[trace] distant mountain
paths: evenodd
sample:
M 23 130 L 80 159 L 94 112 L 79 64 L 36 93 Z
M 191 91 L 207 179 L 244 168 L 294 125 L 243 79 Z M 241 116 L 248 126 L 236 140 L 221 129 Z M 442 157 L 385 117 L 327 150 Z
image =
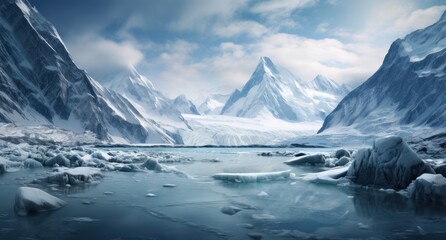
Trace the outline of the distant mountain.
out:
M 147 120 L 141 114 L 127 99 L 116 93 L 105 89 L 74 64 L 65 46 L 53 25 L 49 22 L 25 1 L 20 0 L 14 1 L 9 0 L 0 2 L 0 122 L 30 125 L 48 124 L 78 132 L 90 131 L 96 134 L 99 139 L 116 142 L 161 143 L 168 143 L 181 142 L 181 138 L 165 130 L 155 123 Z
M 200 115 L 200 114 L 196 107 L 192 102 L 192 101 L 188 99 L 185 95 L 180 95 L 174 99 L 173 102 L 174 107 L 181 113 L 188 114 Z
M 130 66 L 127 70 L 119 73 L 114 76 L 100 82 L 108 89 L 118 93 L 128 100 L 143 116 L 145 118 L 154 121 L 162 127 L 172 132 L 176 132 L 179 129 L 188 129 L 189 127 L 186 121 L 181 114 L 173 104 L 171 100 L 166 97 L 154 87 L 150 80 L 138 73 L 138 72 L 134 67 Z
M 387 131 L 391 128 L 402 126 L 426 126 L 434 128 L 446 128 L 446 11 L 439 21 L 428 27 L 409 34 L 403 39 L 398 39 L 392 43 L 382 65 L 377 72 L 361 85 L 346 96 L 326 119 L 319 132 L 323 132 L 341 127 L 346 127 L 360 130 L 365 133 L 383 131 Z
M 273 117 L 279 119 L 298 122 L 318 120 L 323 120 L 328 113 L 332 111 L 335 106 L 348 91 L 346 87 L 338 84 L 327 78 L 322 76 L 316 77 L 312 82 L 306 83 L 296 77 L 284 68 L 276 65 L 267 57 L 261 57 L 260 61 L 251 77 L 241 91 L 235 90 L 222 109 L 221 114 L 242 117 L 254 118 L 257 117 Z
M 223 107 L 231 95 L 229 94 L 213 94 L 209 96 L 208 96 L 203 103 L 199 106 L 198 110 L 201 114 L 210 115 L 216 115 L 220 114 Z
M 322 75 L 317 75 L 313 80 L 306 84 L 307 87 L 314 90 L 324 92 L 338 96 L 344 96 L 348 94 L 351 91 L 350 88 L 343 84 L 339 84 L 328 78 Z

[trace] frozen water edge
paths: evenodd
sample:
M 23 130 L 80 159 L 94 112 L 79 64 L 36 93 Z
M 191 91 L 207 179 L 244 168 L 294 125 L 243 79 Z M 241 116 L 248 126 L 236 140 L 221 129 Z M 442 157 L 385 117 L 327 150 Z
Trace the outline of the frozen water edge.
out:
M 85 165 L 95 163 L 94 169 L 99 171 L 104 177 L 99 184 L 78 188 L 58 188 L 49 192 L 67 202 L 68 206 L 56 212 L 55 216 L 62 213 L 61 221 L 75 217 L 83 217 L 100 220 L 87 223 L 92 226 L 111 224 L 100 216 L 93 214 L 99 209 L 103 208 L 109 203 L 113 203 L 113 211 L 129 211 L 126 207 L 142 206 L 147 210 L 157 214 L 150 215 L 170 224 L 179 223 L 195 228 L 199 231 L 206 229 L 231 236 L 229 232 L 218 230 L 222 226 L 228 226 L 226 220 L 235 226 L 251 223 L 253 229 L 239 234 L 239 230 L 230 228 L 238 236 L 246 236 L 251 232 L 258 232 L 268 239 L 279 238 L 273 230 L 285 228 L 290 232 L 296 233 L 295 226 L 306 225 L 298 222 L 300 218 L 308 218 L 313 225 L 319 226 L 321 220 L 314 217 L 323 214 L 333 214 L 333 217 L 327 216 L 322 217 L 334 222 L 338 221 L 345 212 L 351 212 L 347 217 L 342 217 L 342 225 L 355 220 L 353 227 L 357 228 L 358 221 L 368 225 L 371 232 L 376 230 L 370 222 L 356 216 L 351 201 L 355 202 L 356 209 L 359 201 L 364 201 L 361 196 L 353 194 L 352 198 L 347 198 L 344 187 L 339 188 L 317 184 L 309 184 L 305 181 L 286 181 L 294 174 L 298 175 L 300 180 L 305 180 L 311 176 L 318 176 L 319 180 L 309 182 L 323 183 L 326 175 L 330 181 L 335 176 L 344 172 L 346 167 L 336 168 L 300 166 L 292 167 L 283 164 L 287 156 L 260 157 L 256 155 L 266 149 L 172 149 L 98 148 L 84 147 L 40 149 L 36 146 L 18 149 L 8 148 L 7 153 L 16 161 L 38 153 L 42 155 L 62 154 L 70 160 L 71 168 L 47 168 L 30 170 L 24 169 L 17 173 L 6 172 L 5 176 L 33 171 L 39 172 L 38 176 L 52 175 L 51 171 L 83 169 L 75 162 L 80 162 Z M 260 173 L 270 174 L 284 167 L 292 168 L 287 178 L 282 181 L 256 181 L 249 184 L 235 184 L 212 180 L 213 173 L 251 173 L 250 179 Z M 171 172 L 148 170 L 133 172 L 118 172 L 119 166 L 133 164 L 139 167 L 149 158 L 153 158 L 167 167 L 174 167 L 183 172 L 196 176 L 203 175 L 207 177 L 183 178 Z M 327 159 L 332 159 L 336 149 L 316 149 L 308 152 L 309 155 L 323 152 Z M 244 210 L 232 215 L 221 214 L 221 209 L 226 206 L 233 206 Z M 82 213 L 66 214 L 67 210 L 79 208 L 80 205 L 89 210 Z M 72 226 L 85 225 L 83 221 L 69 221 L 65 224 Z M 173 189 L 163 188 L 166 183 L 174 184 L 179 187 Z M 85 199 L 95 201 L 94 205 L 82 204 Z M 216 164 L 201 159 L 217 159 L 221 160 Z M 332 236 L 317 231 L 314 236 Z M 271 224 L 271 229 L 262 229 L 263 224 Z M 157 197 L 147 198 L 146 193 L 154 193 Z M 77 198 L 67 199 L 66 193 Z M 328 172 L 308 173 L 328 169 Z M 193 217 L 198 211 L 201 217 Z M 38 186 L 46 189 L 46 184 Z M 111 191 L 113 195 L 103 195 Z M 304 230 L 305 234 L 314 231 Z M 211 155 L 216 151 L 220 152 L 216 155 Z M 113 171 L 111 166 L 117 166 Z M 279 222 L 286 222 L 282 226 Z M 190 159 L 185 161 L 180 159 Z

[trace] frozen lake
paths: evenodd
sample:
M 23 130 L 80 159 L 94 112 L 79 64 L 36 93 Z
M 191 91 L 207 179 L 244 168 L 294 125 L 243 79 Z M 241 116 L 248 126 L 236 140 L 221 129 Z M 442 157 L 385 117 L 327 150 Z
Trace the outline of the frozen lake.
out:
M 264 172 L 290 170 L 297 176 L 309 172 L 321 171 L 320 167 L 303 166 L 299 167 L 289 166 L 283 163 L 291 157 L 259 157 L 260 152 L 289 151 L 318 152 L 327 153 L 334 149 L 216 148 L 100 148 L 101 151 L 135 151 L 150 155 L 163 156 L 165 165 L 174 167 L 185 174 L 148 172 L 103 172 L 104 176 L 100 183 L 83 186 L 61 187 L 33 185 L 67 202 L 66 206 L 56 211 L 25 217 L 16 216 L 13 211 L 14 199 L 17 188 L 51 172 L 51 168 L 37 169 L 24 169 L 17 172 L 0 174 L 0 239 L 250 239 L 298 239 L 313 238 L 344 239 L 348 238 L 407 239 L 444 239 L 446 222 L 446 208 L 442 206 L 417 206 L 398 194 L 357 187 L 315 184 L 296 179 L 291 179 L 260 183 L 234 183 L 215 180 L 211 175 L 224 172 Z M 231 206 L 242 210 L 233 215 L 224 214 L 220 209 Z M 165 187 L 164 184 L 173 184 L 177 187 Z M 148 198 L 148 192 L 157 195 Z

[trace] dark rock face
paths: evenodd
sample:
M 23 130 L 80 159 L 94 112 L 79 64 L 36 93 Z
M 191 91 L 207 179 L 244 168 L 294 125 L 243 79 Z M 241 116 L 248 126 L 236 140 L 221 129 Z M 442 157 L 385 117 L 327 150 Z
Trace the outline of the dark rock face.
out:
M 166 142 L 171 143 L 175 142 L 164 130 L 151 123 L 143 124 L 137 120 L 141 115 L 131 104 L 118 94 L 106 90 L 75 65 L 53 25 L 25 2 L 18 0 L 16 1 L 0 1 L 0 60 L 0 122 L 30 122 L 36 124 L 48 124 L 57 125 L 65 121 L 70 124 L 60 124 L 76 132 L 88 130 L 96 134 L 99 139 L 110 141 L 114 140 L 111 132 L 113 128 L 114 134 L 131 142 L 145 143 L 149 140 L 161 143 Z
M 358 129 L 365 133 L 388 130 L 392 126 L 411 124 L 409 125 L 429 126 L 435 128 L 446 128 L 446 83 L 445 78 L 446 64 L 446 49 L 443 43 L 446 38 L 446 13 L 442 17 L 437 23 L 424 29 L 418 30 L 408 35 L 403 39 L 398 39 L 391 45 L 382 65 L 375 74 L 360 86 L 348 94 L 328 116 L 319 132 L 335 127 L 350 127 Z M 421 54 L 425 58 L 414 57 Z M 424 54 L 418 52 L 424 51 L 428 52 Z
M 424 173 L 434 173 L 434 170 L 417 155 L 407 144 L 401 137 L 392 136 L 390 137 L 375 140 L 373 147 L 369 149 L 362 149 L 358 151 L 352 164 L 349 169 L 346 177 L 356 184 L 381 188 L 394 189 L 398 190 L 406 188 L 411 182 Z

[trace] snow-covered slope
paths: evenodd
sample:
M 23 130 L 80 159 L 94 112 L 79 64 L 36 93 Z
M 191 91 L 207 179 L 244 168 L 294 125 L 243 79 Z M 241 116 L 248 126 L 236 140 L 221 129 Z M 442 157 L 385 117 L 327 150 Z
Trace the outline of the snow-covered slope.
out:
M 146 142 L 161 143 L 171 143 L 176 141 L 167 132 L 152 122 L 145 120 L 141 114 L 124 97 L 103 88 L 75 65 L 53 25 L 48 21 L 26 2 L 21 0 L 13 1 L 0 1 L 0 121 L 20 125 L 31 125 L 48 124 L 74 131 L 79 133 L 88 130 L 96 134 L 99 139 L 110 141 L 146 143 Z
M 347 95 L 327 118 L 319 132 L 335 132 L 341 129 L 359 129 L 362 133 L 375 132 L 382 132 L 403 126 L 441 128 L 446 128 L 446 12 L 438 22 L 424 29 L 418 30 L 408 35 L 403 39 L 396 40 L 391 46 L 382 65 L 375 74 L 364 83 Z
M 231 95 L 229 94 L 213 94 L 209 96 L 208 96 L 203 103 L 199 106 L 198 111 L 202 114 L 209 115 L 220 114 L 222 109 L 227 101 Z
M 142 115 L 145 118 L 154 121 L 164 128 L 171 132 L 175 132 L 179 129 L 187 129 L 189 127 L 181 114 L 168 98 L 167 98 L 155 88 L 150 80 L 138 73 L 134 67 L 130 66 L 128 70 L 116 74 L 113 78 L 105 79 L 101 82 L 107 89 L 118 93 L 131 103 Z
M 183 114 L 191 114 L 200 115 L 200 114 L 196 107 L 192 102 L 192 101 L 188 99 L 185 95 L 180 95 L 173 100 L 173 104 L 177 110 Z
M 279 66 L 276 66 L 268 57 L 261 57 L 260 61 L 250 79 L 246 84 L 241 91 L 237 90 L 230 97 L 223 108 L 220 114 L 242 117 L 254 118 L 258 117 L 271 116 L 278 119 L 299 122 L 321 120 L 331 111 L 346 93 L 347 89 L 322 76 L 318 76 L 311 82 L 307 83 L 297 78 L 287 70 Z

